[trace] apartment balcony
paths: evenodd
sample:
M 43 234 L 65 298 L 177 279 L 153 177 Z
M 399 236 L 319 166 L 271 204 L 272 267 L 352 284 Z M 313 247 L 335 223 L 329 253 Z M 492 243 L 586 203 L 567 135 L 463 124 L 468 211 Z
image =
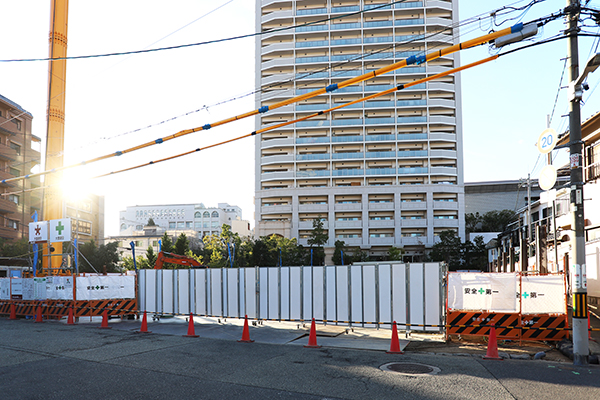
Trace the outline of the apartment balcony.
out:
M 261 213 L 264 214 L 274 214 L 291 213 L 292 211 L 292 206 L 290 205 L 275 205 L 273 206 L 261 206 Z
M 335 204 L 335 211 L 357 211 L 362 210 L 362 203 L 346 203 L 342 204 Z
M 284 120 L 269 122 L 271 124 L 286 122 L 290 119 L 291 119 L 294 111 L 294 109 L 293 105 L 286 105 L 288 106 L 284 106 L 272 109 L 269 109 L 266 114 L 262 114 L 262 122 L 265 123 L 264 119 L 267 117 L 276 115 L 287 114 L 285 120 Z
M 433 115 L 429 117 L 429 120 L 430 124 L 439 124 L 452 125 L 456 125 L 456 119 L 455 117 L 447 116 L 439 116 Z
M 17 159 L 18 155 L 16 151 L 10 147 L 4 144 L 0 144 L 0 159 L 10 161 L 14 161 Z
M 347 221 L 342 221 L 336 220 L 335 223 L 335 227 L 336 229 L 343 228 L 362 228 L 363 224 L 363 220 Z
M 295 63 L 295 59 L 290 57 L 291 58 L 280 58 L 274 59 L 267 61 L 261 63 L 261 69 L 262 71 L 267 70 L 273 68 L 279 68 L 288 66 L 292 67 Z
M 458 202 L 456 201 L 435 201 L 435 199 L 433 203 L 434 209 L 435 210 L 458 210 Z
M 267 92 L 262 94 L 260 100 L 264 102 L 265 101 L 275 99 L 282 99 L 282 100 L 290 98 L 295 96 L 293 90 L 289 89 L 285 89 L 281 90 L 275 90 Z
M 419 219 L 402 219 L 401 222 L 401 226 L 404 227 L 426 227 L 427 225 L 427 219 L 425 218 L 421 218 Z
M 8 241 L 13 241 L 18 239 L 19 235 L 19 233 L 18 229 L 0 226 L 0 238 L 4 238 L 10 240 Z
M 291 21 L 291 20 L 294 15 L 292 10 L 281 10 L 279 11 L 275 11 L 261 16 L 261 23 L 263 24 L 280 19 L 287 19 Z M 286 25 L 290 24 L 286 20 L 285 25 Z M 264 8 L 265 4 L 263 4 Z
M 459 227 L 459 220 L 457 219 L 442 219 L 434 218 L 433 222 L 433 226 L 436 227 L 443 227 L 454 228 Z
M 369 244 L 374 245 L 380 245 L 393 246 L 395 241 L 395 239 L 392 235 L 392 237 L 369 237 Z
M 294 142 L 294 138 L 281 138 L 283 139 L 278 139 L 262 140 L 261 143 L 261 148 L 265 149 L 269 148 L 280 147 L 289 146 L 293 146 Z
M 261 173 L 261 180 L 262 182 L 266 181 L 279 180 L 286 180 L 293 179 L 294 177 L 294 172 L 292 171 L 289 171 L 285 172 L 279 172 Z
M 313 229 L 313 221 L 299 221 L 298 224 L 298 229 Z M 329 225 L 328 221 L 322 221 L 323 223 L 323 227 L 324 229 L 328 229 L 329 227 Z
M 401 209 L 410 210 L 423 210 L 427 209 L 427 203 L 426 201 L 422 201 L 414 202 L 404 201 L 406 202 L 401 202 Z
M 369 203 L 368 209 L 371 210 L 392 210 L 396 207 L 394 207 L 394 203 L 395 202 L 391 201 L 390 202 L 374 203 Z
M 260 161 L 261 165 L 275 164 L 286 163 L 290 163 L 294 161 L 294 156 L 290 154 L 286 155 L 281 155 L 265 156 L 261 157 Z
M 402 237 L 402 245 L 422 245 L 426 244 L 427 240 L 426 236 L 418 236 L 416 237 Z
M 8 172 L 4 171 L 5 170 L 0 170 L 0 184 L 4 186 L 13 186 L 13 184 L 11 183 L 2 183 L 3 180 L 13 178 L 14 176 Z
M 272 74 L 261 78 L 261 84 L 263 87 L 269 85 L 280 82 L 289 80 L 294 78 L 294 74 L 292 73 L 284 73 L 282 74 Z
M 0 197 L 0 214 L 9 214 L 16 213 L 18 209 L 18 205 L 12 201 L 2 197 Z
M 285 58 L 292 58 L 293 56 L 294 42 L 287 42 L 275 43 L 266 45 L 261 48 L 261 56 L 272 53 L 276 52 L 280 52 L 285 54 Z
M 427 104 L 431 107 L 450 108 L 456 108 L 456 103 L 454 100 L 448 99 L 429 99 Z
M 429 136 L 430 141 L 441 141 L 456 142 L 457 138 L 455 134 L 443 133 L 430 133 Z
M 439 91 L 454 92 L 455 90 L 455 85 L 450 83 L 436 82 L 428 82 L 428 87 L 429 91 Z
M 332 239 L 334 240 L 333 241 L 339 240 L 344 242 L 346 246 L 359 246 L 363 244 L 363 239 L 361 238 L 340 238 L 336 237 Z
M 431 149 L 429 152 L 430 157 L 433 158 L 448 158 L 455 159 L 457 158 L 457 154 L 455 150 L 439 150 Z
M 442 1 L 428 0 L 427 3 L 427 9 L 431 9 L 435 8 L 448 11 L 452 11 L 452 3 L 448 1 Z
M 433 175 L 457 175 L 457 168 L 453 167 L 430 167 L 430 174 Z
M 298 207 L 298 211 L 301 212 L 310 212 L 319 213 L 319 212 L 324 214 L 328 212 L 328 204 L 299 204 Z
M 389 220 L 369 220 L 369 222 L 368 226 L 371 228 L 385 228 L 383 227 L 393 228 L 395 225 L 395 220 L 391 219 Z

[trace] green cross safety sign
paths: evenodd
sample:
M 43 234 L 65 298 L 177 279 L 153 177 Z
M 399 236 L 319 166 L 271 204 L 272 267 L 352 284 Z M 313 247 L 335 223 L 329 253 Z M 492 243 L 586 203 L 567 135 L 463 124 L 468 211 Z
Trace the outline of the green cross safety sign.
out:
M 58 233 L 58 235 L 62 235 L 62 231 L 66 228 L 62 225 L 62 221 L 59 221 L 57 226 L 55 227 L 57 228 L 55 228 Z

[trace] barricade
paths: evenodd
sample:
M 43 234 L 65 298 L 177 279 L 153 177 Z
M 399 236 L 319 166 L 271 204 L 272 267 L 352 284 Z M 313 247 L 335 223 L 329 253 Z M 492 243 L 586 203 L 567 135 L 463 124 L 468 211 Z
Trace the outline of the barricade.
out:
M 497 338 L 505 340 L 521 340 L 559 341 L 569 336 L 569 328 L 566 310 L 566 283 L 564 274 L 551 274 L 543 275 L 528 273 L 449 273 L 447 289 L 447 324 L 446 337 L 454 335 L 471 336 L 489 336 L 491 327 L 495 327 Z

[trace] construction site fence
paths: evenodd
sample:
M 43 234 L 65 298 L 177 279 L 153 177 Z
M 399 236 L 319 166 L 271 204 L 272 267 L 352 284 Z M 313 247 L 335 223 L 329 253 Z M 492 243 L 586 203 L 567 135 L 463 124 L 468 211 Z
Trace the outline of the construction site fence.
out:
M 314 320 L 333 324 L 353 326 L 391 326 L 391 321 L 396 321 L 399 329 L 442 332 L 444 328 L 444 265 L 439 263 L 362 263 L 349 266 L 268 267 L 160 270 L 140 270 L 138 277 L 138 296 L 140 308 L 156 315 L 190 314 L 226 318 L 241 318 L 247 315 L 250 319 L 301 322 Z
M 569 336 L 569 327 L 567 315 L 567 292 L 565 275 L 561 273 L 549 274 L 541 274 L 522 272 L 499 273 L 461 272 L 450 272 L 448 276 L 447 295 L 447 336 L 454 335 L 488 336 L 492 326 L 497 327 L 496 334 L 499 339 L 520 340 L 561 340 Z

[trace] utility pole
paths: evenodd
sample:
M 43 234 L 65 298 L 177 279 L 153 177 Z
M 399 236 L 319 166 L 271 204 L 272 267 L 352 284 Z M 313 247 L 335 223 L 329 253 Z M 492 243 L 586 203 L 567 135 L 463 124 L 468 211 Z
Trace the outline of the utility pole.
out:
M 579 81 L 578 43 L 580 0 L 567 0 L 567 23 L 568 49 L 570 93 L 569 123 L 570 127 L 570 199 L 571 225 L 574 233 L 571 245 L 573 255 L 570 270 L 574 279 L 572 283 L 572 306 L 573 312 L 572 329 L 574 365 L 588 365 L 589 348 L 587 324 L 587 297 L 585 255 L 584 219 L 582 155 L 583 148 L 581 128 L 580 102 L 582 98 L 582 87 Z

